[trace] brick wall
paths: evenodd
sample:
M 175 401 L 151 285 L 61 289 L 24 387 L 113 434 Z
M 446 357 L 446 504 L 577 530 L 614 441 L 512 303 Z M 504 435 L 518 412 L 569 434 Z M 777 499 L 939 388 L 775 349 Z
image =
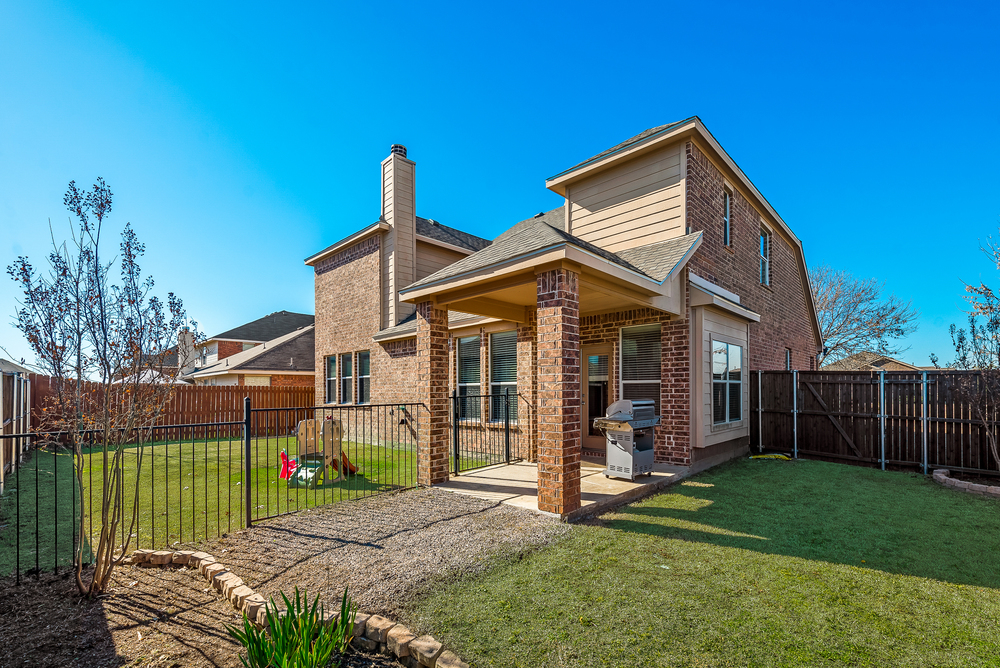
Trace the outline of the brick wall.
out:
M 239 353 L 243 351 L 243 343 L 235 341 L 218 341 L 218 359 L 221 360 Z
M 448 390 L 448 315 L 446 310 L 437 309 L 431 302 L 421 302 L 416 309 L 418 326 L 416 340 L 418 372 L 416 382 L 419 400 L 426 408 L 418 413 L 418 434 L 417 469 L 418 483 L 422 485 L 432 485 L 448 480 L 449 448 L 449 431 L 448 424 L 450 409 Z
M 580 337 L 581 347 L 593 345 L 608 344 L 612 346 L 613 381 L 609 390 L 611 402 L 619 399 L 620 349 L 620 330 L 624 327 L 661 323 L 661 409 L 662 421 L 654 433 L 655 461 L 681 465 L 690 465 L 690 326 L 688 317 L 672 320 L 664 313 L 649 308 L 637 308 L 628 310 L 583 317 L 580 321 Z
M 314 375 L 271 374 L 270 379 L 271 387 L 314 387 L 315 379 Z
M 370 351 L 371 369 L 371 404 L 413 403 L 417 399 L 416 366 L 416 345 L 414 339 L 377 344 L 371 337 L 381 329 L 381 307 L 380 234 L 375 234 L 315 265 L 315 340 L 316 368 L 315 383 L 317 404 L 323 404 L 325 396 L 326 356 L 333 355 L 339 355 L 351 352 L 353 356 L 353 381 L 352 400 L 357 400 L 357 351 Z
M 740 296 L 742 304 L 761 315 L 761 323 L 750 324 L 749 365 L 751 369 L 785 369 L 785 348 L 791 348 L 793 368 L 809 370 L 816 352 L 816 342 L 805 287 L 796 251 L 775 229 L 772 238 L 770 286 L 761 285 L 759 278 L 759 235 L 764 219 L 738 189 L 733 189 L 731 204 L 731 246 L 724 246 L 722 221 L 724 182 L 723 175 L 698 147 L 689 142 L 686 147 L 687 169 L 687 220 L 692 232 L 704 231 L 702 243 L 687 267 L 696 274 Z

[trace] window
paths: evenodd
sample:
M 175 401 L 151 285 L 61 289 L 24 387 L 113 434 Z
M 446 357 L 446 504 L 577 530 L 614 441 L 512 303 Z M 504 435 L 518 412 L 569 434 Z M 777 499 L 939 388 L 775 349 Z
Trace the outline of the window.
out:
M 762 228 L 760 234 L 760 282 L 764 285 L 770 285 L 770 280 L 771 274 L 770 270 L 771 250 L 771 235 L 767 230 Z
M 325 389 L 325 403 L 336 403 L 337 381 L 337 359 L 335 355 L 325 357 L 326 378 Z
M 656 415 L 660 410 L 661 344 L 661 324 L 642 326 L 621 329 L 621 398 L 631 400 L 654 400 Z
M 785 370 L 792 370 L 792 353 L 791 349 L 787 348 L 785 350 Z
M 713 340 L 712 345 L 712 357 L 713 379 L 712 391 L 713 413 L 713 424 L 718 425 L 742 421 L 742 347 L 735 345 Z
M 358 370 L 358 403 L 363 404 L 370 403 L 371 378 L 370 377 L 370 351 L 362 351 L 357 354 L 358 358 L 357 362 Z
M 490 334 L 490 373 L 491 419 L 495 421 L 502 421 L 506 418 L 505 408 L 509 402 L 503 395 L 509 392 L 510 420 L 516 420 L 517 396 L 517 334 L 515 330 Z
M 243 343 L 242 346 L 242 351 L 246 351 L 251 349 L 255 347 L 257 344 L 253 343 Z
M 731 200 L 732 196 L 729 190 L 724 190 L 723 199 L 723 240 L 724 246 L 731 246 Z
M 481 417 L 479 396 L 481 392 L 480 387 L 480 354 L 481 340 L 479 336 L 471 336 L 458 339 L 457 355 L 458 397 L 477 397 L 460 399 L 459 414 L 460 419 L 472 419 Z
M 352 353 L 341 354 L 340 369 L 340 403 L 344 404 L 352 402 L 352 371 Z

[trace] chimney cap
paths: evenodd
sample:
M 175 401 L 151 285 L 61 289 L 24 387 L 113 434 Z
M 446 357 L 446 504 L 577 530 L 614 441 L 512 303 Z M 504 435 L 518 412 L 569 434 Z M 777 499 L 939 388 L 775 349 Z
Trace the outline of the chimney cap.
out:
M 405 145 L 398 144 L 391 145 L 390 153 L 398 155 L 405 158 L 407 155 L 407 150 Z

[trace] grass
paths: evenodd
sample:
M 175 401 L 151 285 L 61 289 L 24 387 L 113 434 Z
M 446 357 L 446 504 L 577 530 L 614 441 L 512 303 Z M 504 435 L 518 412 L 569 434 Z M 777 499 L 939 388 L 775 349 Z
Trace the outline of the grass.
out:
M 551 546 L 499 565 L 482 574 L 446 583 L 416 603 L 410 613 L 417 625 L 431 630 L 466 661 L 477 666 L 824 666 L 999 665 L 1000 657 L 1000 502 L 943 488 L 921 477 L 812 461 L 743 461 L 712 469 L 668 491 L 610 514 L 594 525 L 578 527 Z
M 245 527 L 243 464 L 243 441 L 224 438 L 195 441 L 154 443 L 143 448 L 131 447 L 125 453 L 123 474 L 130 490 L 139 473 L 138 521 L 130 547 L 163 547 L 177 543 L 193 543 Z M 0 499 L 0 576 L 13 572 L 16 562 L 17 499 L 20 494 L 21 570 L 35 568 L 36 553 L 42 569 L 72 564 L 73 512 L 73 467 L 70 453 L 40 450 L 23 464 L 18 474 L 7 481 L 8 492 Z M 280 451 L 295 452 L 295 438 L 270 438 L 251 441 L 251 512 L 254 520 L 286 512 L 347 500 L 414 485 L 416 476 L 416 453 L 406 448 L 380 447 L 345 441 L 344 450 L 359 472 L 335 483 L 321 482 L 315 489 L 291 486 L 277 475 Z M 84 534 L 99 530 L 102 481 L 105 467 L 101 450 L 85 451 L 83 499 L 85 518 L 95 517 L 93 528 L 88 524 Z M 37 552 L 35 546 L 36 524 L 39 542 Z M 129 527 L 122 525 L 120 539 Z

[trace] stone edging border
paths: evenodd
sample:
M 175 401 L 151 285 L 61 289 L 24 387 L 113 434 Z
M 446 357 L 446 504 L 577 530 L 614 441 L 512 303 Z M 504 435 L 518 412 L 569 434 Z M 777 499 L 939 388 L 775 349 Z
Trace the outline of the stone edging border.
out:
M 467 664 L 430 635 L 416 636 L 407 628 L 384 617 L 357 612 L 355 620 L 352 643 L 356 647 L 393 656 L 403 665 L 412 668 L 470 668 Z M 124 563 L 147 567 L 184 566 L 191 570 L 196 570 L 240 612 L 259 628 L 266 627 L 266 602 L 263 596 L 253 591 L 234 573 L 208 553 L 197 551 L 176 551 L 140 549 L 125 559 Z M 339 616 L 339 604 L 336 613 L 326 612 L 324 621 L 329 624 Z
M 958 480 L 950 477 L 950 471 L 946 469 L 938 469 L 933 472 L 932 477 L 934 481 L 947 487 L 968 492 L 996 498 L 1000 498 L 1000 486 L 990 486 Z

